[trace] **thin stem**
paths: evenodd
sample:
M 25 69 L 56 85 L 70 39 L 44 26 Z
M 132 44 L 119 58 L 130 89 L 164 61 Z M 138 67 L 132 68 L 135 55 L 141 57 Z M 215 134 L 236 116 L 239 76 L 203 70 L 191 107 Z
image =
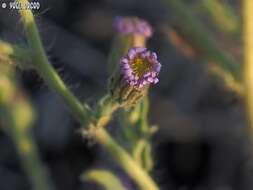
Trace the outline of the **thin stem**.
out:
M 34 60 L 37 60 L 36 64 L 34 64 L 38 72 L 50 87 L 58 93 L 62 97 L 64 101 L 77 119 L 82 124 L 84 124 L 85 120 L 90 113 L 91 112 L 88 106 L 84 107 L 82 105 L 72 94 L 58 75 L 49 63 L 42 45 L 36 26 L 32 12 L 29 10 L 20 10 L 20 14 L 25 28 L 29 44 L 34 52 Z M 112 138 L 102 126 L 101 128 L 94 130 L 94 135 L 99 144 L 101 144 L 111 155 L 115 160 L 128 174 L 136 183 L 141 189 L 146 190 L 157 190 L 159 189 L 154 182 L 150 176 L 136 164 L 123 148 L 118 144 Z M 18 0 L 21 4 L 27 3 L 27 0 Z
M 244 67 L 243 71 L 244 85 L 246 93 L 245 94 L 245 101 L 246 111 L 248 123 L 251 129 L 251 133 L 253 134 L 253 11 L 252 13 L 253 7 L 253 1 L 251 0 L 243 0 L 242 3 L 242 17 L 243 23 L 242 27 L 243 33 L 242 31 L 243 52 L 243 63 Z
M 144 134 L 147 133 L 148 129 L 149 129 L 148 126 L 148 117 L 149 103 L 148 96 L 145 96 L 142 101 L 141 104 L 141 109 L 140 113 L 141 111 L 140 122 L 142 134 L 143 132 Z

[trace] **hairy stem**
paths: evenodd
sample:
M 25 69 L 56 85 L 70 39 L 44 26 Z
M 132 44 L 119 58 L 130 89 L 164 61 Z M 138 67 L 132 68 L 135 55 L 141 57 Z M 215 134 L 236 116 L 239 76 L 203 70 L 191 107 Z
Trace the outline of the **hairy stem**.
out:
M 70 107 L 75 117 L 81 122 L 85 121 L 89 116 L 91 111 L 88 105 L 83 105 L 76 99 L 72 93 L 66 86 L 63 81 L 55 71 L 49 62 L 42 44 L 34 19 L 33 14 L 30 10 L 23 10 L 19 10 L 23 24 L 24 25 L 29 45 L 32 51 L 32 54 L 34 65 L 41 77 L 46 81 L 50 88 L 57 92 L 63 99 L 66 104 Z M 25 0 L 18 0 L 23 5 L 29 1 Z

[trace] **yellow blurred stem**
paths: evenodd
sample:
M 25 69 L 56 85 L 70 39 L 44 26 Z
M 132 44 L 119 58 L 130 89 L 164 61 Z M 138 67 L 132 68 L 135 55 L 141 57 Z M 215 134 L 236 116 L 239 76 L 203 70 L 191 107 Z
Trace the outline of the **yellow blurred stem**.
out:
M 198 19 L 185 3 L 185 1 L 179 0 L 163 0 L 165 3 L 172 16 L 171 15 L 170 19 L 173 25 L 174 26 L 182 31 L 183 35 L 186 36 L 192 46 L 198 50 L 200 54 L 208 60 L 210 60 L 215 64 L 226 72 L 228 72 L 233 76 L 234 80 L 239 81 L 241 80 L 241 76 L 240 65 L 236 63 L 233 57 L 224 50 L 223 50 L 218 42 Z
M 22 48 L 11 44 L 2 40 L 0 40 L 0 59 L 11 59 L 18 62 L 19 63 L 18 66 L 27 66 L 31 64 L 31 61 L 30 50 L 29 50 L 26 48 Z M 14 62 L 9 62 L 12 63 Z
M 219 67 L 215 64 L 209 61 L 209 63 L 207 60 L 208 70 L 208 71 L 216 75 L 219 79 L 223 80 L 224 85 L 229 89 L 231 90 L 238 95 L 239 98 L 243 98 L 244 94 L 244 90 L 243 87 L 244 87 L 241 82 L 236 81 L 232 75 L 230 74 L 232 73 L 227 72 L 221 68 Z
M 17 89 L 15 84 L 14 77 L 11 73 L 10 66 L 2 63 L 0 63 L 0 120 L 4 127 L 5 132 L 9 135 L 12 140 L 19 155 L 23 168 L 31 182 L 32 186 L 34 190 L 49 190 L 53 189 L 50 181 L 47 177 L 46 172 L 39 158 L 38 153 L 37 147 L 34 141 L 33 137 L 30 133 L 30 128 L 32 124 L 34 116 L 33 111 L 30 105 L 26 99 L 22 94 L 20 90 Z
M 244 65 L 243 71 L 243 75 L 245 90 L 245 102 L 246 110 L 248 125 L 249 125 L 251 129 L 251 133 L 253 134 L 253 10 L 253 1 L 251 0 L 242 0 L 242 30 L 243 53 L 243 67 Z
M 126 190 L 126 189 L 122 184 L 119 178 L 116 176 L 111 172 L 107 170 L 97 169 L 93 169 L 95 170 L 90 170 L 84 173 L 81 177 L 82 180 L 95 182 L 102 186 L 105 190 Z

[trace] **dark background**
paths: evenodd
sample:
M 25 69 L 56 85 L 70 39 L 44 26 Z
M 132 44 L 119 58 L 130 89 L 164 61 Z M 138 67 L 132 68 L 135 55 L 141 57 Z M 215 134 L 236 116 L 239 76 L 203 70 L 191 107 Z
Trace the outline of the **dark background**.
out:
M 178 48 L 171 44 L 163 29 L 165 25 L 170 27 L 170 19 L 171 15 L 159 0 L 40 0 L 41 8 L 35 13 L 40 33 L 46 50 L 51 62 L 78 98 L 92 105 L 106 92 L 107 77 L 106 68 L 107 56 L 109 52 L 114 31 L 111 24 L 116 15 L 133 15 L 148 20 L 154 28 L 154 37 L 148 41 L 148 47 L 152 50 L 157 52 L 162 65 L 159 84 L 151 88 L 150 101 L 150 123 L 159 125 L 159 130 L 153 139 L 153 151 L 155 165 L 152 175 L 162 190 L 251 190 L 253 186 L 252 160 L 242 104 L 234 94 L 223 86 L 222 82 L 210 74 L 197 56 L 185 56 Z M 20 82 L 32 101 L 37 113 L 36 125 L 34 127 L 34 133 L 39 146 L 42 159 L 49 169 L 52 179 L 60 190 L 95 190 L 100 188 L 94 184 L 81 182 L 78 177 L 86 170 L 93 168 L 108 168 L 117 172 L 127 183 L 131 183 L 125 174 L 114 164 L 109 155 L 103 152 L 98 145 L 93 145 L 87 140 L 83 140 L 76 130 L 79 126 L 71 116 L 59 98 L 51 92 L 34 71 L 19 71 L 18 74 Z M 18 157 L 10 140 L 5 134 L 0 132 L 0 190 L 25 190 L 30 189 L 28 181 L 21 168 Z M 8 41 L 22 45 L 26 43 L 21 23 L 16 10 L 0 9 L 0 37 Z M 207 26 L 222 42 L 223 36 L 210 25 L 203 12 L 201 18 Z M 198 0 L 186 1 L 189 5 L 189 9 L 194 8 L 193 4 L 198 4 Z M 229 1 L 238 14 L 238 1 Z M 108 128 L 113 129 L 118 126 L 111 124 Z

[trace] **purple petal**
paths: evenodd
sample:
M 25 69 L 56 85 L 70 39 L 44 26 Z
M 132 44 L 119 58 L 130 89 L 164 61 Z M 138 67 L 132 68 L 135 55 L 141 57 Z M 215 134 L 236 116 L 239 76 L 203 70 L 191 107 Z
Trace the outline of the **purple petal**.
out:
M 155 84 L 159 82 L 159 79 L 157 78 L 155 78 L 153 83 Z

